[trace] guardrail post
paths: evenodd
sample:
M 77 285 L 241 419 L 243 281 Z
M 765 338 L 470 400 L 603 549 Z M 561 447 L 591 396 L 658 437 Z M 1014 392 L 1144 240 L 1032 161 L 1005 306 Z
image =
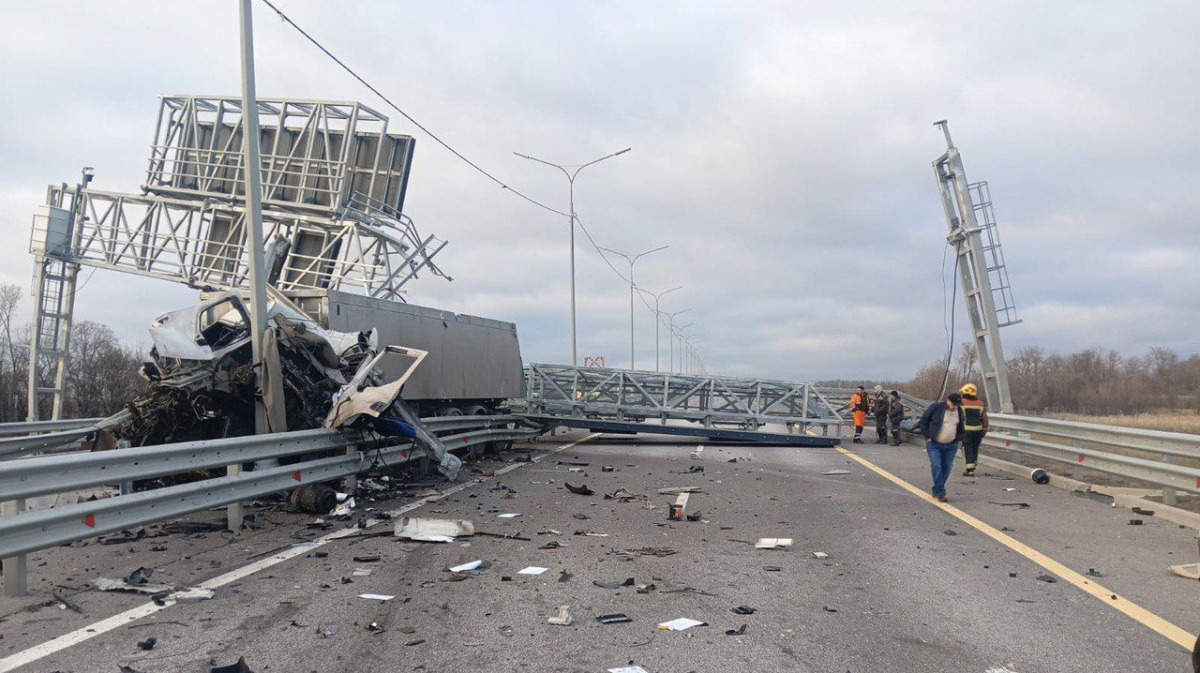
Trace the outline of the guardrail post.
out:
M 344 487 L 345 492 L 353 496 L 357 488 L 358 476 L 357 472 L 344 478 L 343 489 Z M 348 446 L 345 450 L 346 455 L 353 455 L 358 452 L 358 446 Z
M 1162 492 L 1163 504 L 1171 506 L 1175 506 L 1177 503 L 1177 491 L 1173 488 L 1164 488 Z M 1170 464 L 1174 462 L 1174 457 L 1170 455 L 1163 455 L 1162 459 L 1164 463 Z
M 227 510 L 227 527 L 230 532 L 237 533 L 241 531 L 244 520 L 244 505 L 240 502 L 229 504 Z M 238 476 L 241 472 L 241 464 L 229 465 L 227 468 L 227 475 L 232 476 Z
M 3 594 L 10 597 L 23 596 L 27 594 L 27 556 L 23 554 L 6 558 L 1 561 L 3 569 Z M 4 501 L 0 507 L 0 518 L 6 518 L 19 515 L 24 506 L 24 500 Z

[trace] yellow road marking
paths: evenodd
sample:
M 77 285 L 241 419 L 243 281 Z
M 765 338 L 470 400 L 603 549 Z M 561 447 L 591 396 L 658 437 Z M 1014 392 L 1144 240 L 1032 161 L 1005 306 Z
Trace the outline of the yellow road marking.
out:
M 959 509 L 951 505 L 938 502 L 923 490 L 841 446 L 836 446 L 838 451 L 923 500 L 937 507 L 1018 553 L 1106 604 L 1191 652 L 1196 644 L 1198 638 L 1193 634 L 1103 587 L 1053 559 Z

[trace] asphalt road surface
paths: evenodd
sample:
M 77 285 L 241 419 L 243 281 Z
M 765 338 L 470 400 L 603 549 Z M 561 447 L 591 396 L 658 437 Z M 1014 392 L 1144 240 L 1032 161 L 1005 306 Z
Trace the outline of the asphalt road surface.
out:
M 698 445 L 599 436 L 571 446 L 578 436 L 529 444 L 539 462 L 483 462 L 457 486 L 432 481 L 384 502 L 360 502 L 358 512 L 410 509 L 401 515 L 471 519 L 479 532 L 527 538 L 474 535 L 446 545 L 367 536 L 392 529 L 389 521 L 313 546 L 291 546 L 297 542 L 347 534 L 346 523 L 314 524 L 314 516 L 252 508 L 261 527 L 238 536 L 220 533 L 174 534 L 126 544 L 65 547 L 30 556 L 32 598 L 0 601 L 0 671 L 180 671 L 199 672 L 243 657 L 253 672 L 426 671 L 598 672 L 634 663 L 653 673 L 768 671 L 1098 673 L 1191 671 L 1190 656 L 1177 633 L 1200 631 L 1199 584 L 1172 576 L 1166 566 L 1198 560 L 1195 532 L 1154 518 L 1132 527 L 1130 511 L 989 470 L 971 481 L 955 475 L 950 484 L 951 509 L 939 507 L 901 485 L 927 486 L 928 468 L 920 447 L 849 446 L 869 466 L 835 450 L 705 445 L 700 459 L 690 457 Z M 215 597 L 160 607 L 137 595 L 98 592 L 88 586 L 97 576 L 122 577 L 141 565 L 156 569 L 152 580 L 187 586 L 209 581 Z M 673 495 L 659 495 L 659 488 L 697 486 L 687 508 L 701 521 L 668 521 Z M 680 617 L 708 623 L 684 631 L 660 631 L 655 625 Z M 752 544 L 762 537 L 793 538 L 791 549 L 761 550 Z M 448 567 L 477 560 L 489 565 L 476 575 L 455 575 Z M 570 606 L 571 626 L 548 624 L 561 605 Z M 598 615 L 627 614 L 627 623 L 601 624 Z M 563 483 L 586 484 L 596 495 L 575 495 Z M 604 499 L 621 488 L 646 499 Z M 541 575 L 518 574 L 530 565 L 549 569 Z M 358 597 L 365 592 L 395 596 L 385 601 Z M 136 645 L 152 636 L 158 640 L 150 651 Z M 662 556 L 627 550 L 659 549 Z

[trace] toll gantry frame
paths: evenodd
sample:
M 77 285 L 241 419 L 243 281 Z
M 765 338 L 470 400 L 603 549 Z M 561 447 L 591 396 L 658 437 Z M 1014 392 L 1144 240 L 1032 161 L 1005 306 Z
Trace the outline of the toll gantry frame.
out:
M 40 419 L 47 399 L 51 419 L 61 415 L 78 269 L 88 266 L 177 282 L 199 289 L 234 290 L 248 287 L 242 100 L 236 97 L 161 95 L 145 180 L 139 194 L 92 189 L 92 169 L 87 168 L 77 185 L 50 185 L 44 205 L 34 215 L 30 251 L 35 257 L 34 312 L 29 379 L 29 420 Z M 411 136 L 388 133 L 388 118 L 361 103 L 286 99 L 259 100 L 262 200 L 269 281 L 277 290 L 347 290 L 373 297 L 403 301 L 404 286 L 422 271 L 451 280 L 432 260 L 447 242 L 420 232 L 413 221 L 402 213 L 415 143 Z

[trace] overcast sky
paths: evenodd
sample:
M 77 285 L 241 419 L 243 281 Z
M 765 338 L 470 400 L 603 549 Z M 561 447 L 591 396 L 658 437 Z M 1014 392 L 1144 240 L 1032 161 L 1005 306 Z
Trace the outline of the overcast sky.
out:
M 944 355 L 942 264 L 946 229 L 929 163 L 946 148 L 932 121 L 948 118 L 971 180 L 989 180 L 1022 324 L 1004 330 L 1006 349 L 1037 344 L 1062 352 L 1095 345 L 1138 354 L 1157 344 L 1197 352 L 1200 193 L 1199 9 L 1197 3 L 697 2 L 324 2 L 277 0 L 281 7 L 417 118 L 502 179 L 563 210 L 567 186 L 561 174 L 512 156 L 514 149 L 562 163 L 580 163 L 631 145 L 633 152 L 586 170 L 577 182 L 577 212 L 602 245 L 629 251 L 672 246 L 638 263 L 638 284 L 656 290 L 683 284 L 663 309 L 691 308 L 710 372 L 796 379 L 907 377 L 919 366 Z M 5 3 L 0 38 L 0 279 L 29 286 L 33 263 L 27 252 L 30 215 L 50 182 L 74 181 L 81 165 L 95 166 L 98 189 L 139 191 L 160 94 L 240 94 L 236 3 L 155 1 Z M 391 130 L 418 136 L 406 210 L 423 230 L 451 241 L 438 262 L 456 281 L 425 277 L 410 285 L 411 302 L 516 321 L 526 361 L 568 362 L 568 223 L 498 189 L 394 114 Z M 359 100 L 388 114 L 383 105 L 259 4 L 255 4 L 259 96 Z M 186 287 L 84 268 L 76 315 L 110 324 L 126 341 L 146 343 L 145 325 L 158 314 L 194 300 Z M 581 239 L 578 249 L 580 355 L 605 355 L 610 366 L 628 366 L 629 289 Z M 638 303 L 638 367 L 654 368 L 653 317 Z

